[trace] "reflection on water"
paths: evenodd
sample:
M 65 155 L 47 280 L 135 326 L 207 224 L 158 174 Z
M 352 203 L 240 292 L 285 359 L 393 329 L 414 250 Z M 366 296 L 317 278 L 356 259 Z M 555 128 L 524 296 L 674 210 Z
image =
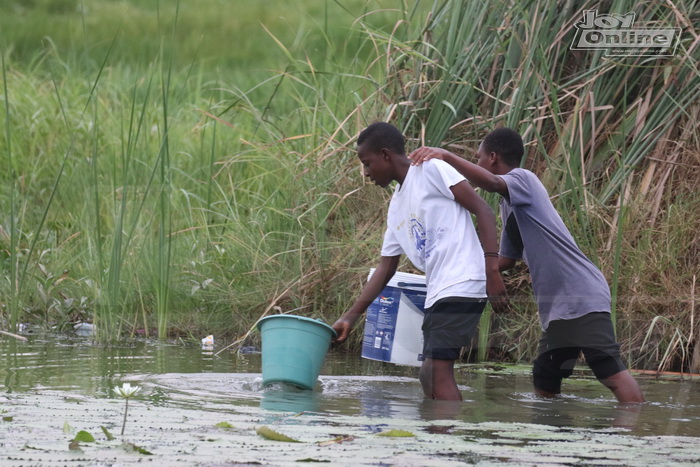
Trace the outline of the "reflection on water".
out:
M 36 392 L 45 389 L 67 390 L 88 396 L 111 397 L 110 388 L 125 381 L 144 385 L 143 398 L 158 407 L 186 407 L 204 411 L 222 411 L 245 408 L 268 410 L 271 418 L 302 412 L 369 417 L 373 419 L 444 420 L 434 428 L 450 430 L 450 419 L 473 423 L 496 421 L 598 429 L 617 427 L 628 429 L 632 434 L 700 436 L 700 381 L 665 382 L 646 379 L 640 381 L 649 402 L 642 405 L 620 406 L 608 390 L 593 380 L 580 378 L 566 381 L 565 390 L 571 394 L 556 400 L 542 400 L 532 394 L 529 374 L 502 374 L 460 370 L 458 378 L 465 401 L 461 403 L 424 400 L 417 376 L 417 369 L 364 360 L 358 356 L 331 352 L 315 391 L 306 391 L 280 385 L 262 388 L 260 373 L 260 354 L 223 354 L 219 357 L 197 347 L 140 341 L 124 342 L 114 345 L 100 345 L 86 339 L 36 335 L 24 342 L 0 338 L 0 390 L 5 393 Z
M 303 390 L 283 383 L 279 383 L 263 388 L 260 403 L 260 407 L 267 410 L 298 413 L 299 412 L 318 412 L 320 407 L 320 393 L 316 391 Z

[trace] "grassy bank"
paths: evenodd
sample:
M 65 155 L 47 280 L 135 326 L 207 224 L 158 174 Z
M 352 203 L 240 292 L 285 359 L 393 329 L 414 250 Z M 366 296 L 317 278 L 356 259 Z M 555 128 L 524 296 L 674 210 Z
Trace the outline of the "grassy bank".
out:
M 519 130 L 528 142 L 527 166 L 540 175 L 581 247 L 601 266 L 613 289 L 618 334 L 632 366 L 680 369 L 700 365 L 700 331 L 695 305 L 700 199 L 694 186 L 700 172 L 698 125 L 698 2 L 690 0 L 662 5 L 615 1 L 603 8 L 592 2 L 441 2 L 408 7 L 401 2 L 317 1 L 305 3 L 305 11 L 284 2 L 117 2 L 104 0 L 51 2 L 36 0 L 3 4 L 1 47 L 3 51 L 2 186 L 0 198 L 3 328 L 30 321 L 63 328 L 81 319 L 95 322 L 103 340 L 124 334 L 241 337 L 264 312 L 283 310 L 333 321 L 353 299 L 379 251 L 388 192 L 364 185 L 352 150 L 357 132 L 374 120 L 391 120 L 413 137 L 409 145 L 442 144 L 469 157 L 487 130 L 504 124 Z M 602 51 L 570 51 L 575 22 L 593 8 L 623 14 L 634 10 L 637 24 L 681 27 L 681 41 L 674 55 L 667 57 L 607 57 Z M 513 312 L 485 319 L 480 342 L 481 356 L 518 360 L 531 358 L 539 331 L 524 269 L 507 278 L 515 292 Z

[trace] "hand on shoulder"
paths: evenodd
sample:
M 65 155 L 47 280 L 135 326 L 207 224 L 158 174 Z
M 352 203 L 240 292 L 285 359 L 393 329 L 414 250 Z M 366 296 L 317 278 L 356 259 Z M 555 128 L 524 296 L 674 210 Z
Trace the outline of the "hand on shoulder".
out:
M 448 157 L 452 155 L 450 152 L 440 148 L 424 146 L 417 149 L 410 153 L 408 157 L 411 162 L 411 164 L 417 166 L 429 160 L 434 159 L 444 160 Z

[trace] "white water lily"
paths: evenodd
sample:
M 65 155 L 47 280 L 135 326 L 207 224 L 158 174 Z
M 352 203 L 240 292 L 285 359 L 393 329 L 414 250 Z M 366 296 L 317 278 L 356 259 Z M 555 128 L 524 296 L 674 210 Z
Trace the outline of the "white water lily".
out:
M 141 386 L 133 386 L 129 383 L 125 383 L 120 387 L 116 385 L 113 389 L 114 393 L 124 398 L 129 398 L 137 394 L 141 390 Z
M 113 392 L 118 395 L 119 395 L 125 399 L 125 409 L 122 427 L 121 431 L 121 435 L 125 434 L 124 433 L 127 417 L 129 405 L 129 398 L 136 395 L 142 388 L 139 386 L 133 386 L 129 383 L 124 383 L 121 387 L 117 386 L 113 387 Z

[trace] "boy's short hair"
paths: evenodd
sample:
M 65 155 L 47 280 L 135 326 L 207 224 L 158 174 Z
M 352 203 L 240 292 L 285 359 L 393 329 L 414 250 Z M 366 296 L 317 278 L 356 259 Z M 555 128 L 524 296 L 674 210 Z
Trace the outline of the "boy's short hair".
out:
M 374 152 L 382 151 L 381 149 L 386 148 L 398 154 L 405 155 L 405 138 L 399 129 L 389 123 L 383 122 L 375 122 L 363 130 L 358 137 L 357 144 L 359 146 L 364 144 L 366 148 Z
M 483 149 L 487 154 L 493 152 L 500 156 L 507 165 L 515 167 L 519 167 L 524 153 L 524 147 L 522 137 L 515 131 L 509 128 L 503 127 L 490 132 L 483 140 Z

